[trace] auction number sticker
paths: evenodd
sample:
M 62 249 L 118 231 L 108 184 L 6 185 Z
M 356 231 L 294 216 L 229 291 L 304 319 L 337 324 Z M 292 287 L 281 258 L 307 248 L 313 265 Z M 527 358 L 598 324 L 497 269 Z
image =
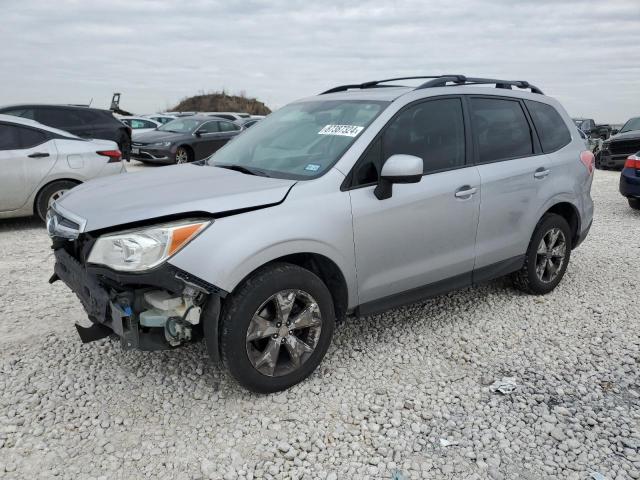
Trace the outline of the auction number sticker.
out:
M 324 135 L 334 135 L 341 136 L 354 137 L 358 135 L 365 127 L 353 125 L 325 125 L 317 134 Z

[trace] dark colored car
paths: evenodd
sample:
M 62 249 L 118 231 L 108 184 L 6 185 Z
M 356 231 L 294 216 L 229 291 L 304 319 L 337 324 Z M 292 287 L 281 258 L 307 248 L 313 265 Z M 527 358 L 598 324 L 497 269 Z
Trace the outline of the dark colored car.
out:
M 248 118 L 240 120 L 233 122 L 240 126 L 244 129 L 246 129 L 254 125 L 262 119 L 259 118 Z
M 617 134 L 612 136 L 602 144 L 602 149 L 597 159 L 598 167 L 613 168 L 619 168 L 623 167 L 628 157 L 634 154 L 640 150 L 640 117 L 635 117 L 627 121 Z
M 630 207 L 637 210 L 640 210 L 640 151 L 632 155 L 630 155 L 625 162 L 624 167 L 621 173 L 619 188 L 621 194 L 627 198 Z
M 14 105 L 0 108 L 0 113 L 30 119 L 51 127 L 66 131 L 80 137 L 116 141 L 124 159 L 129 159 L 131 147 L 131 129 L 114 117 L 111 111 L 82 106 L 62 105 Z
M 242 128 L 230 121 L 221 118 L 199 115 L 179 118 L 163 125 L 154 131 L 143 133 L 136 137 L 132 145 L 131 158 L 147 163 L 177 164 L 190 162 L 206 158 L 223 146 L 232 138 L 241 132 Z

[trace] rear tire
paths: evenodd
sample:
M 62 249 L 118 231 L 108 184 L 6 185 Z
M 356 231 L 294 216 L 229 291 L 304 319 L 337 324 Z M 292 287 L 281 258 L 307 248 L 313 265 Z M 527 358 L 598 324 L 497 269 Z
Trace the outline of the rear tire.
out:
M 628 198 L 628 201 L 629 205 L 632 209 L 639 210 L 640 210 L 640 199 L 636 198 Z
M 269 393 L 287 389 L 308 377 L 321 362 L 330 344 L 335 324 L 335 314 L 331 294 L 321 279 L 311 272 L 298 266 L 286 263 L 274 263 L 258 270 L 240 285 L 234 293 L 225 298 L 221 316 L 220 335 L 220 351 L 223 363 L 234 378 L 247 389 L 261 393 Z
M 539 221 L 532 236 L 526 255 L 523 267 L 511 276 L 515 287 L 530 294 L 544 295 L 552 291 L 562 279 L 569 263 L 572 245 L 570 226 L 565 219 L 557 214 L 547 213 Z
M 78 184 L 78 183 L 68 180 L 58 180 L 60 181 L 55 181 L 45 186 L 39 193 L 36 200 L 36 213 L 42 221 L 45 221 L 48 208 L 52 203 Z

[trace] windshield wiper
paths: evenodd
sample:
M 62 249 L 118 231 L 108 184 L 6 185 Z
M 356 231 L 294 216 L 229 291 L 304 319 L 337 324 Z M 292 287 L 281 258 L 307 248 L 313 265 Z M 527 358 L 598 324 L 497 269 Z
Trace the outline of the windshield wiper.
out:
M 232 164 L 217 164 L 216 167 L 230 169 L 242 173 L 251 175 L 269 177 L 267 173 L 261 170 L 240 165 Z

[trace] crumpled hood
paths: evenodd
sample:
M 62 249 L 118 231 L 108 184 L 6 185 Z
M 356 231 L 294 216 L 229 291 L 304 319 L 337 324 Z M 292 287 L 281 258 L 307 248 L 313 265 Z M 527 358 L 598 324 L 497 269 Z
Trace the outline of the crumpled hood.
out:
M 153 131 L 143 132 L 139 133 L 135 138 L 135 143 L 141 143 L 146 144 L 164 142 L 168 141 L 173 142 L 186 138 L 191 138 L 191 134 L 183 133 L 167 132 L 169 131 L 151 130 Z
M 193 212 L 220 213 L 278 203 L 284 199 L 295 180 L 277 179 L 246 174 L 223 168 L 185 164 L 157 168 L 139 172 L 103 177 L 89 181 L 74 188 L 55 203 L 63 209 L 86 220 L 85 232 L 170 215 Z

